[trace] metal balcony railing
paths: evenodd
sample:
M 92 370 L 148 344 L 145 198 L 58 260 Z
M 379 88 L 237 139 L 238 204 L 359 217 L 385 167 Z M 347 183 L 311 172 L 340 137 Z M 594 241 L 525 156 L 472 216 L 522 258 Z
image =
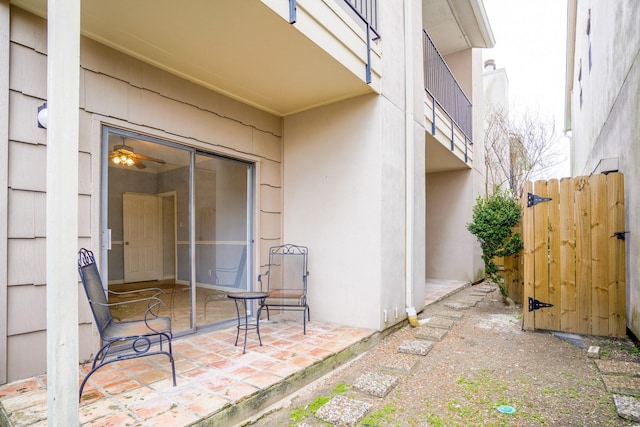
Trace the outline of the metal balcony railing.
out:
M 366 28 L 367 44 L 367 60 L 365 72 L 365 79 L 367 84 L 371 84 L 371 41 L 379 39 L 380 37 L 377 31 L 378 11 L 377 0 L 343 0 L 348 7 L 362 22 Z M 296 4 L 296 0 L 289 0 L 289 23 L 293 24 L 297 21 Z
M 366 26 L 367 36 L 367 62 L 365 71 L 366 75 L 365 79 L 367 84 L 370 84 L 372 79 L 371 74 L 371 41 L 380 37 L 377 31 L 378 9 L 377 0 L 344 0 L 346 4 L 350 7 L 363 22 Z
M 452 121 L 471 143 L 472 140 L 472 105 L 470 101 L 463 91 L 450 70 L 446 62 L 425 30 L 423 30 L 424 36 L 425 85 L 425 89 L 436 103 L 448 114 Z M 452 148 L 453 146 L 453 136 L 452 138 Z
M 377 0 L 344 0 L 357 15 L 366 23 L 370 26 L 372 30 L 376 37 L 375 38 L 379 37 L 377 30 L 378 20 L 378 11 Z

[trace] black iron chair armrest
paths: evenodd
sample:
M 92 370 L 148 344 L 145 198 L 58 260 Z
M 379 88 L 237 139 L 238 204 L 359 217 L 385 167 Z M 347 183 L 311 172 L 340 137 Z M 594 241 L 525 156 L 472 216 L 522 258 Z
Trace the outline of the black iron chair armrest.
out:
M 159 298 L 154 295 L 150 297 L 146 298 L 141 298 L 124 301 L 120 302 L 108 303 L 101 303 L 93 300 L 89 300 L 90 303 L 110 308 L 133 303 L 142 302 L 147 302 L 147 309 L 145 314 L 145 318 L 148 312 L 151 312 L 155 317 L 159 316 L 151 310 L 161 304 L 165 306 L 167 305 Z
M 268 276 L 269 272 L 269 270 L 263 274 L 259 274 L 258 277 L 258 281 L 260 285 L 260 290 L 264 292 L 263 285 L 262 276 Z
M 162 306 L 167 307 L 165 303 L 160 299 L 154 296 L 155 297 L 150 298 L 144 318 L 145 322 L 147 321 L 148 317 L 149 313 L 150 314 L 155 318 L 159 317 L 158 313 L 153 311 L 155 308 L 161 305 Z
M 107 290 L 108 294 L 121 295 L 127 295 L 136 294 L 140 293 L 153 291 L 155 292 L 153 296 L 154 297 L 158 296 L 159 295 L 165 295 L 165 291 L 159 288 L 145 288 L 143 289 L 134 290 L 126 291 L 117 291 Z

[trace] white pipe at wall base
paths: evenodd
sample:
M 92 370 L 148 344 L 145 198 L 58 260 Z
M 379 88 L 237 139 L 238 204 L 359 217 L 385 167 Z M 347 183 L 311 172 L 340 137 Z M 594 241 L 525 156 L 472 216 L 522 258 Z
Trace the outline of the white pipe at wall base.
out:
M 414 197 L 414 142 L 413 131 L 414 109 L 414 96 L 413 47 L 412 0 L 404 0 L 404 9 L 405 83 L 405 287 L 406 307 L 413 307 L 413 273 L 414 269 L 413 258 L 414 251 L 413 246 Z
M 409 324 L 414 327 L 418 326 L 419 324 L 415 307 L 407 307 L 406 310 L 408 316 Z

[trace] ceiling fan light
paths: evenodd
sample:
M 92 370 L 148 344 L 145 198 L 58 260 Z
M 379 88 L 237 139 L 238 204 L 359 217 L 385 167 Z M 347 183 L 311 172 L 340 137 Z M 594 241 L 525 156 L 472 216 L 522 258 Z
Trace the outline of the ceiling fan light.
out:
M 126 163 L 129 166 L 133 165 L 134 163 L 133 159 L 131 158 L 127 158 Z
M 116 157 L 118 156 L 114 157 L 113 156 L 112 162 L 116 164 L 120 164 L 121 162 L 121 161 L 120 157 Z

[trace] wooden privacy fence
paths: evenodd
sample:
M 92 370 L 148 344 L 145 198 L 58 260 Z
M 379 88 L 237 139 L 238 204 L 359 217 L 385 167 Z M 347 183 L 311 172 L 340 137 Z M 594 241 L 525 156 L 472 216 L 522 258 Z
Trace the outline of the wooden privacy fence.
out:
M 522 233 L 525 246 L 519 262 L 518 257 L 505 259 L 505 282 L 512 298 L 519 303 L 517 288 L 522 289 L 523 317 L 523 330 L 541 329 L 594 335 L 620 337 L 626 336 L 624 186 L 622 173 L 611 173 L 607 175 L 596 175 L 558 180 L 527 182 L 524 187 Z M 520 271 L 523 285 L 518 285 Z

